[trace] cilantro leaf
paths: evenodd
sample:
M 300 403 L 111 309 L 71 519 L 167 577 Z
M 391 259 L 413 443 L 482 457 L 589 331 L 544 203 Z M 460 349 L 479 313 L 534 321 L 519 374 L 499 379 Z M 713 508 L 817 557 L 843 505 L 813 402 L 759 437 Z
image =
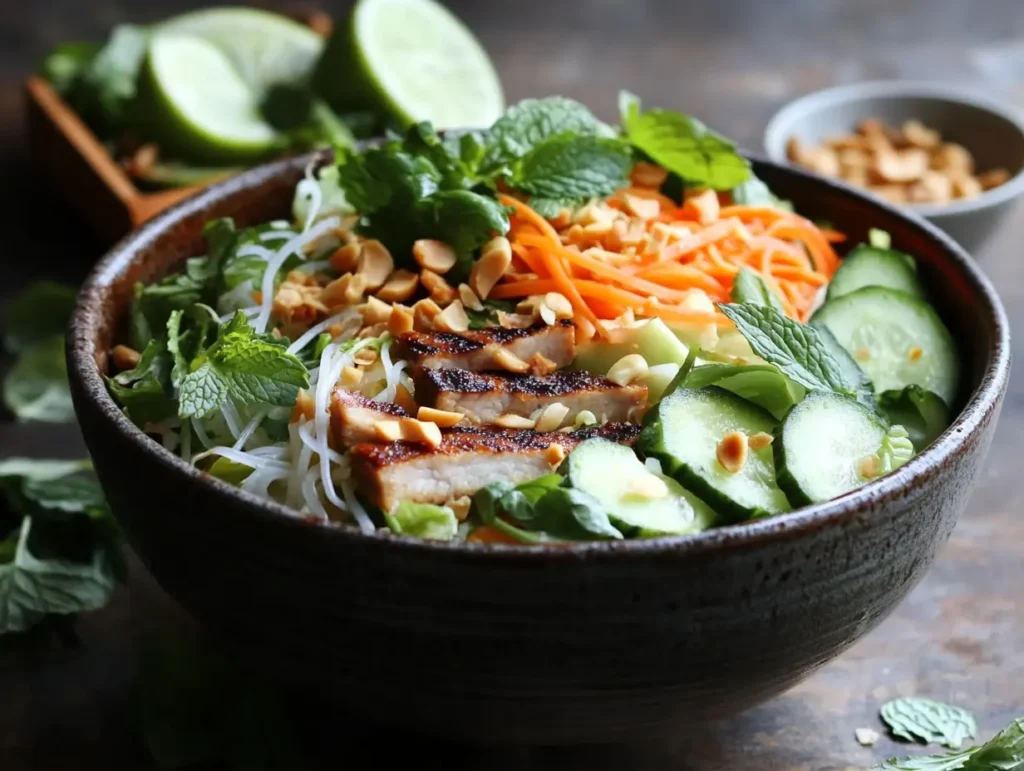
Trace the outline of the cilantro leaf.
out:
M 482 165 L 490 169 L 510 164 L 528 153 L 535 147 L 557 136 L 568 134 L 579 136 L 592 136 L 602 132 L 603 124 L 583 105 L 571 99 L 556 96 L 543 99 L 526 99 L 511 107 L 493 125 L 486 135 L 486 150 Z
M 961 708 L 924 698 L 902 698 L 889 701 L 882 706 L 880 713 L 883 720 L 895 736 L 912 741 L 920 740 L 926 743 L 939 743 L 952 749 L 959 749 L 965 740 L 975 737 L 977 730 L 977 724 L 973 714 Z
M 893 758 L 876 767 L 880 771 L 986 771 L 1018 771 L 1024 767 L 1024 718 L 1018 718 L 1005 729 L 984 745 L 969 748 L 965 750 L 945 755 L 939 755 Z
M 628 146 L 616 139 L 575 135 L 567 133 L 540 143 L 520 161 L 515 170 L 512 183 L 515 187 L 542 200 L 565 200 L 577 202 L 609 195 L 626 184 L 633 159 Z
M 622 101 L 622 128 L 632 145 L 669 171 L 679 176 L 688 184 L 716 189 L 730 189 L 746 181 L 750 175 L 749 163 L 737 153 L 733 143 L 710 130 L 700 121 L 681 113 L 660 109 L 641 111 L 639 99 L 626 94 Z
M 19 420 L 57 423 L 73 421 L 74 413 L 67 377 L 63 335 L 55 335 L 31 346 L 20 355 L 3 383 L 3 398 L 5 405 Z
M 744 267 L 736 277 L 730 298 L 735 303 L 742 303 L 765 306 L 774 309 L 780 313 L 784 312 L 781 302 L 776 294 L 770 290 L 761 276 L 750 268 Z
M 40 281 L 31 285 L 12 301 L 5 318 L 3 344 L 8 353 L 18 354 L 31 345 L 56 335 L 63 335 L 75 305 L 76 291 L 73 287 L 50 281 Z
M 847 395 L 855 395 L 856 384 L 849 381 L 847 375 L 822 341 L 816 329 L 799 323 L 766 306 L 743 304 L 721 304 L 719 309 L 732 320 L 756 354 L 775 366 L 793 381 L 811 390 L 833 391 Z
M 467 274 L 473 251 L 486 243 L 496 234 L 502 234 L 508 231 L 510 224 L 505 208 L 495 200 L 467 190 L 451 190 L 438 192 L 422 200 L 417 207 L 416 215 L 421 237 L 438 239 L 450 245 L 455 251 Z
M 293 406 L 300 388 L 309 387 L 308 372 L 299 359 L 285 350 L 280 343 L 255 334 L 242 313 L 236 313 L 231 322 L 223 327 L 214 343 L 190 363 L 188 372 L 181 379 L 179 387 L 179 416 L 184 417 L 208 417 L 228 397 L 240 404 L 262 404 L 270 406 Z

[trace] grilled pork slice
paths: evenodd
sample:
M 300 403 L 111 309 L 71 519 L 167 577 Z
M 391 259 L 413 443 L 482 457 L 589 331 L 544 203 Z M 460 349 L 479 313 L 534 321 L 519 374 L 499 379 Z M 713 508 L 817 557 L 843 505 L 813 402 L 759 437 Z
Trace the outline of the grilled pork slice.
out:
M 500 351 L 506 351 L 525 363 L 539 353 L 558 367 L 564 367 L 572 361 L 575 355 L 575 336 L 572 321 L 565 319 L 551 326 L 540 324 L 520 329 L 493 327 L 456 334 L 445 332 L 409 332 L 400 336 L 392 350 L 392 358 L 400 358 L 427 368 L 456 368 L 473 371 L 510 368 L 501 359 Z
M 395 422 L 409 415 L 402 407 L 394 403 L 374 401 L 360 394 L 336 387 L 332 393 L 331 404 L 331 423 L 333 436 L 344 446 L 348 447 L 359 443 L 379 441 L 373 425 L 379 421 Z
M 641 428 L 632 424 L 607 424 L 567 433 L 475 428 L 457 428 L 446 431 L 441 445 L 433 450 L 414 443 L 360 444 L 351 449 L 352 473 L 362 495 L 386 512 L 403 500 L 441 504 L 447 501 L 472 494 L 488 483 L 497 480 L 518 484 L 552 472 L 564 456 L 584 440 L 595 436 L 632 445 Z
M 642 415 L 647 405 L 647 387 L 639 384 L 621 386 L 605 378 L 581 371 L 562 371 L 544 376 L 519 375 L 493 372 L 477 373 L 456 369 L 421 369 L 414 376 L 416 400 L 421 405 L 463 414 L 474 424 L 491 424 L 504 413 L 528 417 L 539 409 L 558 402 L 569 408 L 565 421 L 572 422 L 578 413 L 585 410 L 592 412 L 600 423 L 613 422 L 637 422 Z

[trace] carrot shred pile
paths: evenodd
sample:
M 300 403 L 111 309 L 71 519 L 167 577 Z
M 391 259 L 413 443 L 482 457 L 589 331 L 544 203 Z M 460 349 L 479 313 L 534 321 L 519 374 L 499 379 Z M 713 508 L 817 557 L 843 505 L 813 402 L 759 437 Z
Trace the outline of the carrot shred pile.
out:
M 771 207 L 730 204 L 726 196 L 703 195 L 679 205 L 651 188 L 629 187 L 601 204 L 591 204 L 571 218 L 566 211 L 549 221 L 516 197 L 501 195 L 500 202 L 513 209 L 509 238 L 513 252 L 513 266 L 489 296 L 505 300 L 558 291 L 570 301 L 577 316 L 587 319 L 601 335 L 604 321 L 624 316 L 659 317 L 669 323 L 714 323 L 725 328 L 731 322 L 712 304 L 728 301 L 736 277 L 743 267 L 755 271 L 778 297 L 787 315 L 802 322 L 810 316 L 818 290 L 828 282 L 840 264 L 832 244 L 843 239 L 842 233 L 820 228 L 799 215 Z

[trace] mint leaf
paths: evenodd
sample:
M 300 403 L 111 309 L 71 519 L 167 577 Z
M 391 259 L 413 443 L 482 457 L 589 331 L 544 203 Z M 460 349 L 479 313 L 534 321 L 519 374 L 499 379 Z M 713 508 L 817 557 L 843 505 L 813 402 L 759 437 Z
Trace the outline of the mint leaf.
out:
M 306 368 L 297 357 L 288 353 L 280 343 L 255 334 L 242 313 L 236 313 L 231 322 L 221 328 L 219 336 L 212 346 L 193 360 L 189 366 L 189 372 L 182 377 L 179 388 L 179 416 L 184 417 L 206 417 L 213 413 L 227 397 L 240 404 L 263 404 L 269 406 L 293 406 L 300 388 L 308 387 L 309 382 Z
M 1005 729 L 984 745 L 945 755 L 938 755 L 896 758 L 892 758 L 876 767 L 880 771 L 976 771 L 1019 771 L 1024 768 L 1024 718 L 1018 718 Z
M 399 503 L 393 511 L 384 515 L 385 521 L 393 533 L 438 540 L 450 540 L 455 537 L 458 527 L 458 522 L 451 508 L 405 500 Z
M 50 281 L 39 281 L 28 287 L 11 302 L 4 321 L 4 333 L 3 344 L 8 353 L 17 354 L 34 344 L 57 335 L 63 336 L 75 304 L 76 291 L 73 287 Z
M 626 184 L 632 164 L 632 156 L 628 146 L 616 139 L 564 134 L 538 145 L 527 154 L 516 167 L 512 183 L 517 188 L 543 201 L 555 200 L 581 202 L 591 198 L 608 196 Z
M 750 175 L 749 163 L 737 153 L 733 143 L 713 132 L 698 120 L 680 113 L 659 109 L 641 112 L 639 100 L 627 97 L 623 105 L 622 125 L 628 140 L 638 149 L 667 170 L 677 175 L 689 185 L 708 187 L 721 190 L 733 188 L 747 180 Z
M 974 737 L 977 732 L 977 724 L 973 714 L 961 708 L 924 698 L 903 698 L 890 701 L 882 705 L 880 713 L 882 718 L 894 735 L 911 741 L 920 740 L 926 743 L 939 743 L 952 749 L 959 749 L 965 740 Z
M 937 395 L 916 385 L 910 385 L 903 389 L 886 391 L 879 395 L 878 401 L 881 412 L 894 424 L 902 425 L 906 429 L 915 448 L 922 450 L 936 440 L 949 424 L 949 411 L 944 401 Z
M 825 346 L 815 328 L 801 324 L 768 307 L 748 304 L 721 304 L 719 309 L 736 324 L 738 330 L 747 340 L 754 352 L 777 368 L 792 380 L 810 390 L 832 391 L 847 395 L 854 395 L 856 384 L 850 383 L 834 357 Z
M 503 116 L 496 121 L 487 134 L 486 141 L 487 147 L 483 162 L 484 168 L 492 168 L 510 164 L 525 155 L 538 145 L 565 133 L 579 136 L 596 135 L 602 132 L 603 124 L 583 105 L 571 99 L 556 96 L 543 99 L 526 99 L 508 109 Z
M 730 296 L 731 302 L 765 306 L 773 309 L 784 314 L 784 309 L 777 295 L 769 289 L 766 283 L 760 275 L 749 268 L 743 267 L 735 278 L 734 285 Z
M 3 383 L 3 398 L 5 406 L 20 420 L 59 423 L 73 421 L 74 413 L 67 377 L 63 335 L 57 335 L 33 344 L 20 355 Z

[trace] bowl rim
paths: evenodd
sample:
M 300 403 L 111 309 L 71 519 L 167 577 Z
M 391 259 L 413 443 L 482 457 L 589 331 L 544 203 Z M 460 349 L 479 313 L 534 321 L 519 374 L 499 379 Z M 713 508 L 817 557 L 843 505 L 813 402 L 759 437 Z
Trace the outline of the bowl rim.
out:
M 127 418 L 110 396 L 96 362 L 93 340 L 100 330 L 103 295 L 144 248 L 160 240 L 162 234 L 189 217 L 198 215 L 242 190 L 257 187 L 283 174 L 294 174 L 325 157 L 319 152 L 262 165 L 214 185 L 165 211 L 123 238 L 95 265 L 78 294 L 67 337 L 68 372 L 74 386 L 76 415 L 87 408 L 96 411 L 112 430 L 184 482 L 207 486 L 210 506 L 243 502 L 263 525 L 316 531 L 318 537 L 358 546 L 399 549 L 411 553 L 444 553 L 450 558 L 473 560 L 513 559 L 549 563 L 560 560 L 641 558 L 653 555 L 704 554 L 751 548 L 800 536 L 880 514 L 886 502 L 902 497 L 958 453 L 964 439 L 976 432 L 999 405 L 1008 381 L 1011 356 L 1008 317 L 993 287 L 964 249 L 931 223 L 845 185 L 750 153 L 743 153 L 749 159 L 842 191 L 892 216 L 907 220 L 949 255 L 977 296 L 980 312 L 991 318 L 995 337 L 978 384 L 953 422 L 929 448 L 894 472 L 835 499 L 765 519 L 714 528 L 696 534 L 648 539 L 573 543 L 557 548 L 539 548 L 531 545 L 433 541 L 378 531 L 367 534 L 354 527 L 327 526 L 295 516 L 293 509 L 236 488 L 197 469 L 148 436 Z
M 958 106 L 967 106 L 987 112 L 1006 121 L 1016 127 L 1024 145 L 1024 111 L 1011 105 L 1006 105 L 989 96 L 967 87 L 946 85 L 927 81 L 898 80 L 862 82 L 840 85 L 810 92 L 787 103 L 771 117 L 765 128 L 762 141 L 764 151 L 770 160 L 793 168 L 786 155 L 785 146 L 794 128 L 802 122 L 809 113 L 847 103 L 855 103 L 869 99 L 923 98 Z M 1015 174 L 1003 184 L 983 192 L 976 197 L 946 204 L 901 204 L 901 208 L 924 217 L 967 214 L 1003 204 L 1024 192 L 1024 162 Z

